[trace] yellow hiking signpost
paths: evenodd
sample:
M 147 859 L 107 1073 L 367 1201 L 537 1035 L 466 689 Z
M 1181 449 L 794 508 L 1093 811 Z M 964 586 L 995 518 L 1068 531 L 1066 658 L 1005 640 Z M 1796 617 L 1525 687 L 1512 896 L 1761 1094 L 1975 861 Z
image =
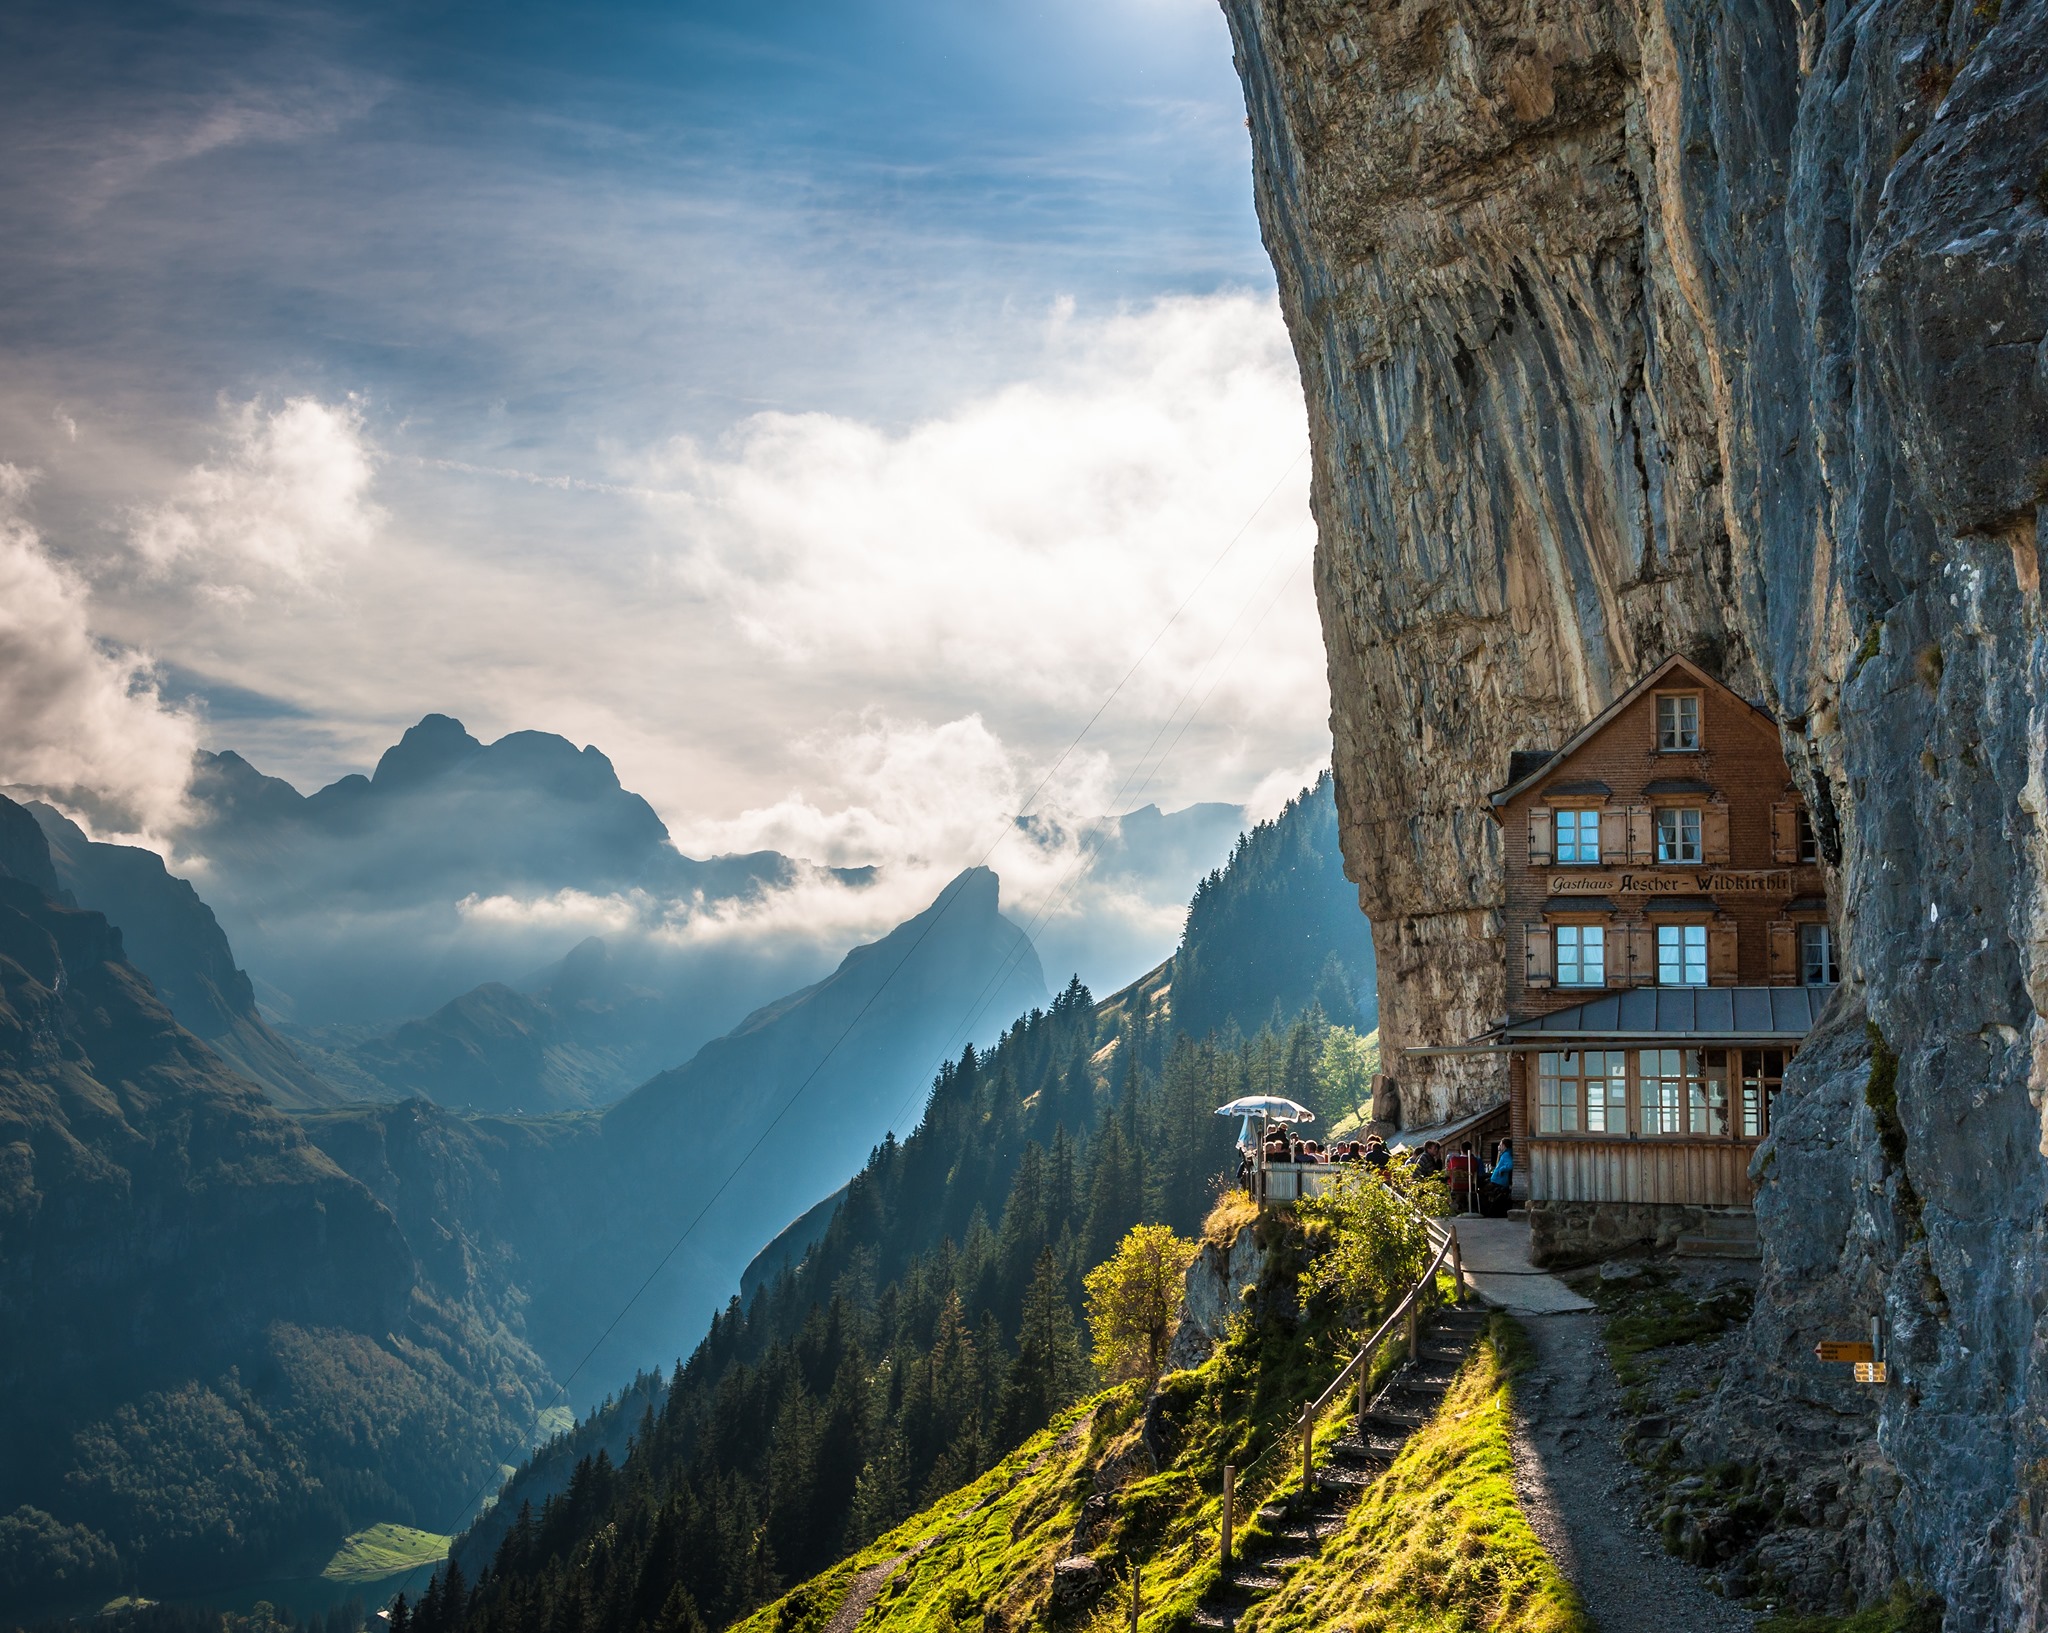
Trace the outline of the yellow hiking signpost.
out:
M 1814 1353 L 1817 1360 L 1825 1364 L 1852 1364 L 1854 1380 L 1861 1384 L 1885 1384 L 1888 1380 L 1887 1364 L 1881 1357 L 1879 1318 L 1872 1317 L 1870 1341 L 1822 1340 L 1815 1345 Z

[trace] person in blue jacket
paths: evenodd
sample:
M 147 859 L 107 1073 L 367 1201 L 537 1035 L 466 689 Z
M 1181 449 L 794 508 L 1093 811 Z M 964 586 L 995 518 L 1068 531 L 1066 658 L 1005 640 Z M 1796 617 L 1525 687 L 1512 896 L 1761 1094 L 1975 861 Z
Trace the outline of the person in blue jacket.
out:
M 1499 1147 L 1496 1162 L 1489 1177 L 1492 1183 L 1503 1188 L 1511 1187 L 1513 1167 L 1512 1140 L 1504 1137 Z

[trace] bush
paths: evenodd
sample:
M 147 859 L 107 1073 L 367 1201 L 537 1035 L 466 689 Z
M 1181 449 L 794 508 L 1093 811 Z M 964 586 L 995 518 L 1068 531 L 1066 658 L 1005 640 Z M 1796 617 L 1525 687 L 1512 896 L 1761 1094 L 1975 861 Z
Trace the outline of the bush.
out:
M 1423 1222 L 1397 1189 L 1363 1166 L 1341 1170 L 1334 1184 L 1320 1196 L 1305 1199 L 1299 1206 L 1314 1253 L 1308 1278 L 1313 1289 L 1349 1311 L 1375 1311 L 1397 1298 L 1420 1276 L 1431 1251 Z

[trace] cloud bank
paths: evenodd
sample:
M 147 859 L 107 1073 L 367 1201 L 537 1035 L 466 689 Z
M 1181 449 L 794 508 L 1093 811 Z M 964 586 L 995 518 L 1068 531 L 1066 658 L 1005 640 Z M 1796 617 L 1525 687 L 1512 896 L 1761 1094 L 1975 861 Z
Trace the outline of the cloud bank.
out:
M 26 513 L 31 476 L 13 465 L 0 464 L 0 784 L 30 785 L 60 792 L 103 827 L 147 834 L 162 834 L 180 818 L 198 727 L 192 716 L 163 703 L 153 663 L 146 653 L 112 645 L 95 637 L 90 592 L 80 576 L 52 559 Z

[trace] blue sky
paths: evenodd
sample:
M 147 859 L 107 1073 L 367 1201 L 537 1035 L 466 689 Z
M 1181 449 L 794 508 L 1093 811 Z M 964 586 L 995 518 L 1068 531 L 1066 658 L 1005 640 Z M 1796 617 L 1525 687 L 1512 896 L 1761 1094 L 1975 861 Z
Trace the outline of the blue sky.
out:
M 190 748 L 232 746 L 306 787 L 361 766 L 422 712 L 453 712 L 484 737 L 533 726 L 603 746 L 691 849 L 778 845 L 825 861 L 890 863 L 917 888 L 977 851 L 1134 662 L 1144 662 L 1046 797 L 1060 815 L 1217 797 L 1276 803 L 1328 750 L 1311 593 L 1301 401 L 1250 204 L 1249 148 L 1223 20 L 1208 0 L 959 5 L 860 0 L 828 5 L 12 5 L 0 20 L 0 721 L 0 779 L 97 793 L 142 833 L 171 831 Z

